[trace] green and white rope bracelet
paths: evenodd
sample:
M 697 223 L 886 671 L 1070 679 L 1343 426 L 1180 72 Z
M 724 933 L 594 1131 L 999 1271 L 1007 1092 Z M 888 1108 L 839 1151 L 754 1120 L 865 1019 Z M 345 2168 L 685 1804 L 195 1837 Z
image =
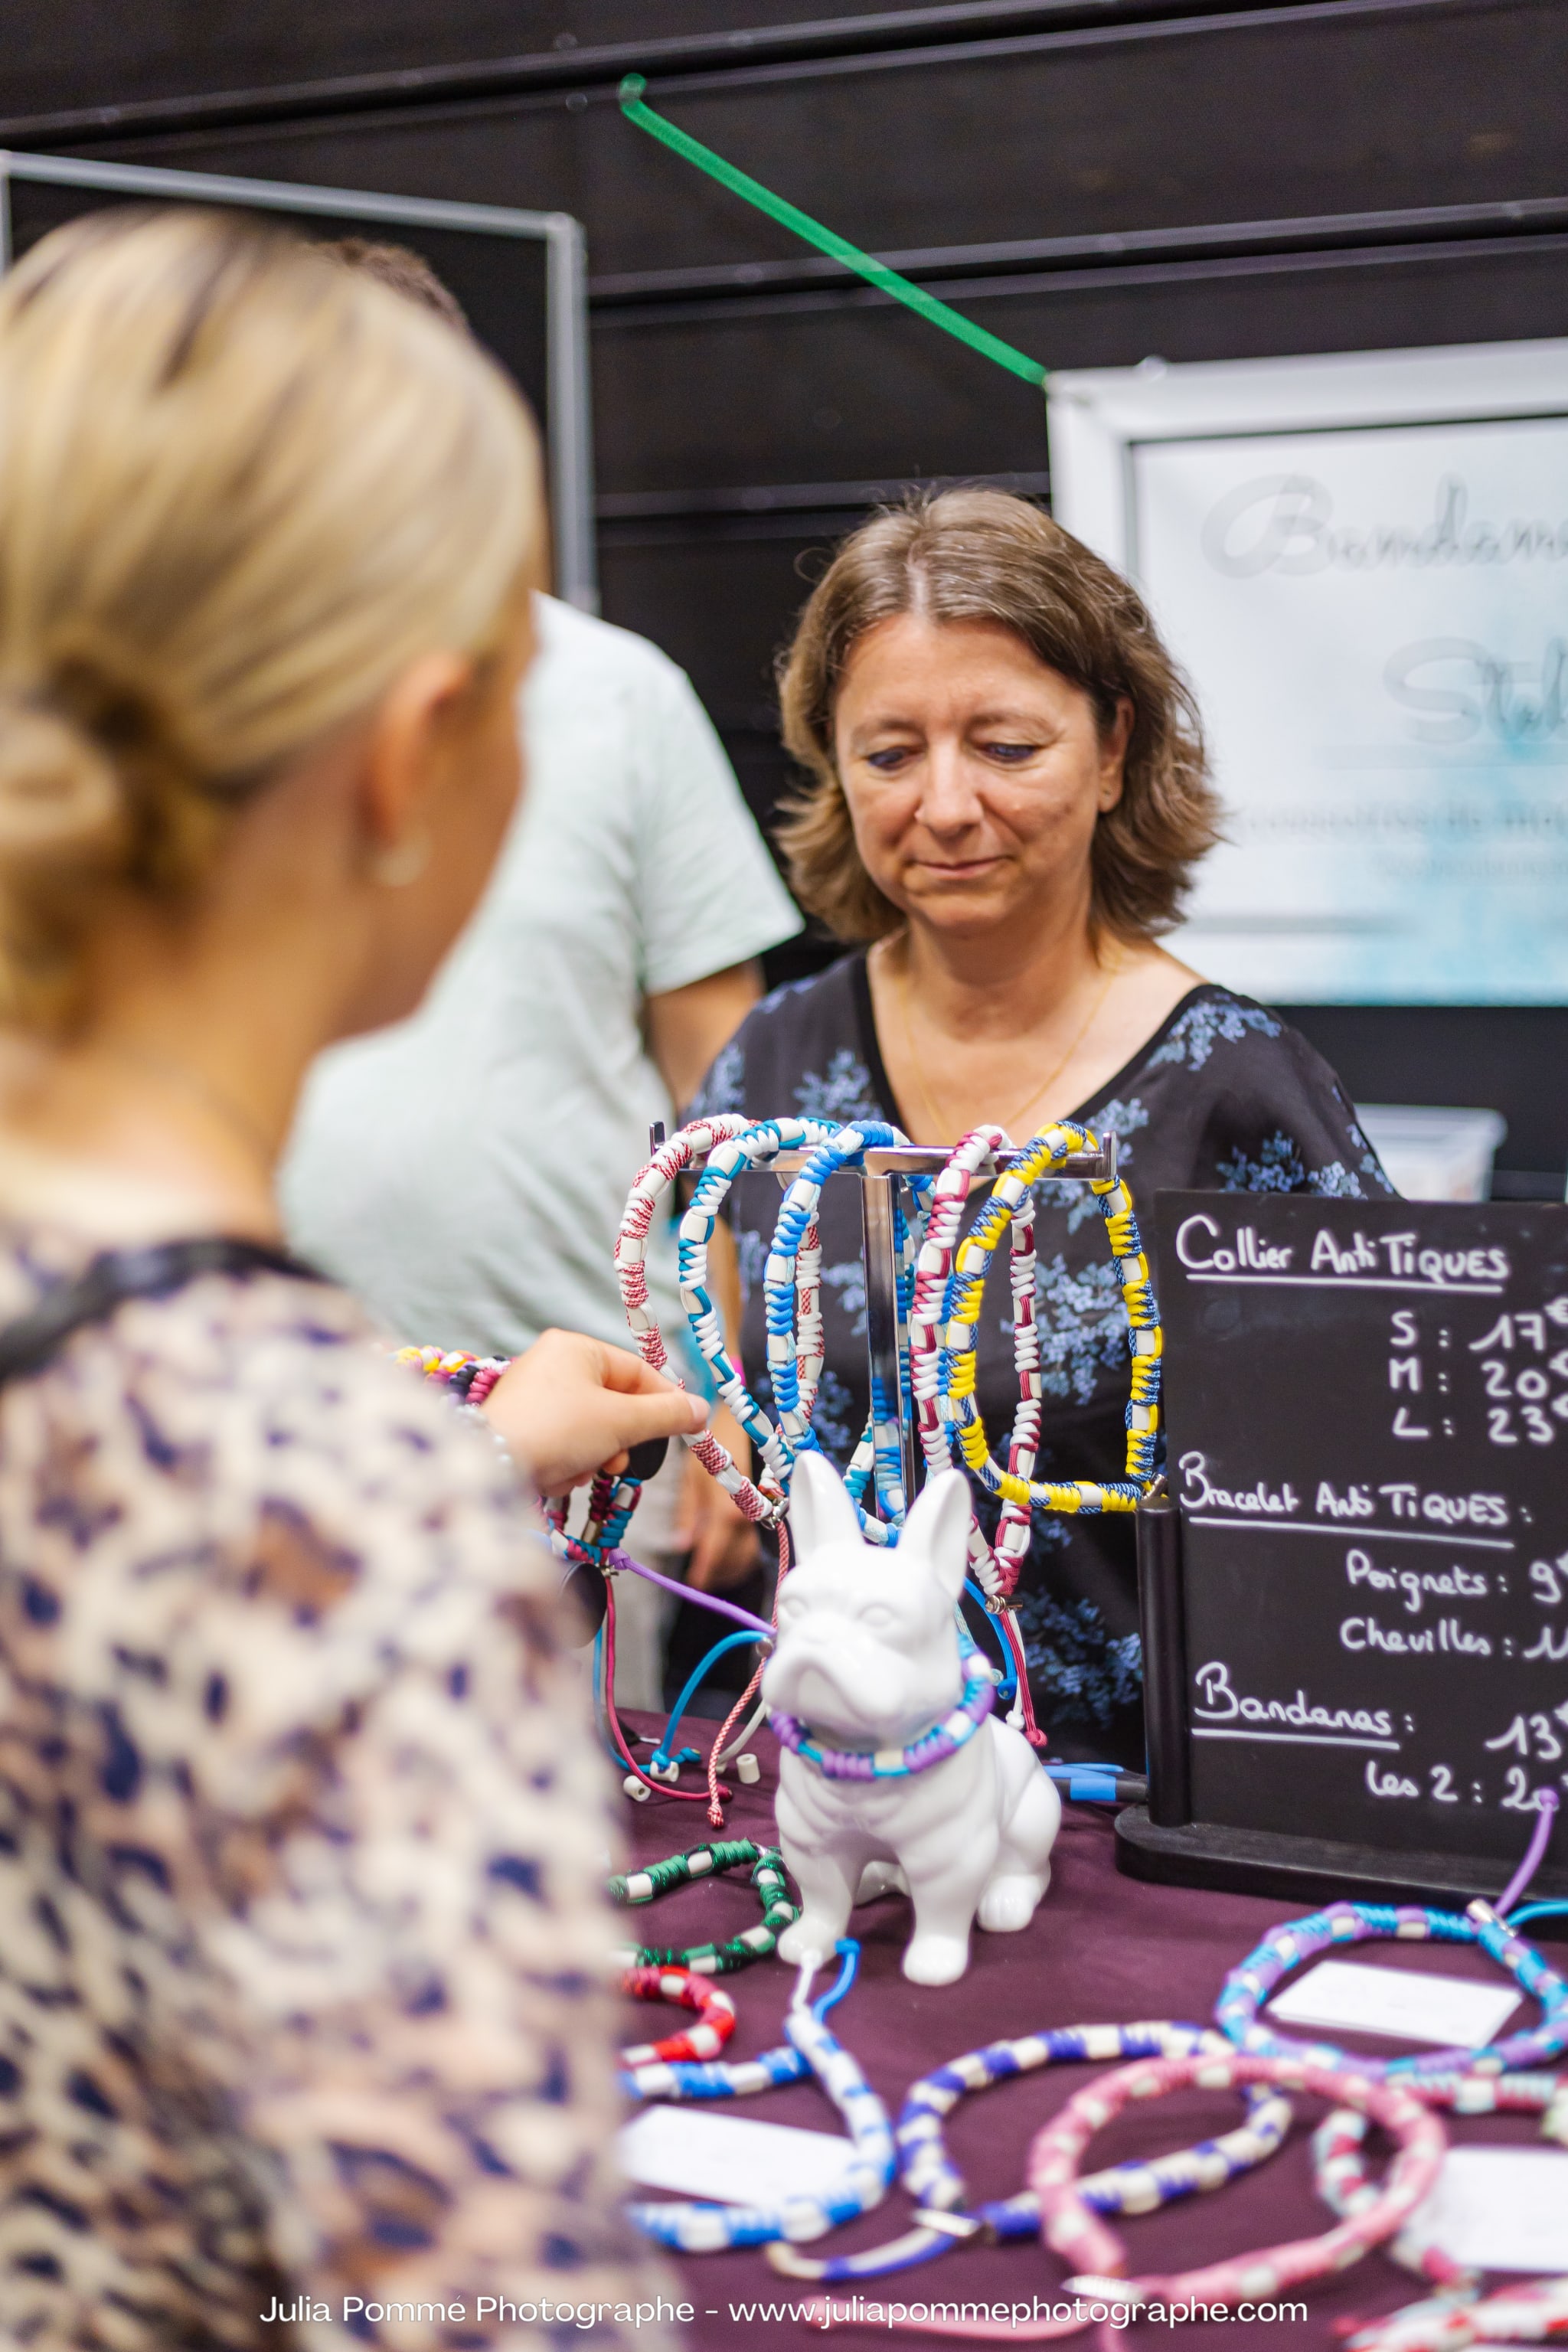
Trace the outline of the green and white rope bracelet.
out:
M 684 1967 L 700 1975 L 716 1975 L 731 1972 L 773 1954 L 779 1935 L 798 1917 L 798 1907 L 791 1898 L 780 1853 L 744 1839 L 711 1842 L 632 1873 L 612 1876 L 608 1889 L 613 1903 L 625 1908 L 647 1903 L 683 1885 L 744 1866 L 763 1909 L 761 1923 L 721 1943 L 706 1942 L 687 1948 L 626 1947 L 615 1953 L 616 1966 Z

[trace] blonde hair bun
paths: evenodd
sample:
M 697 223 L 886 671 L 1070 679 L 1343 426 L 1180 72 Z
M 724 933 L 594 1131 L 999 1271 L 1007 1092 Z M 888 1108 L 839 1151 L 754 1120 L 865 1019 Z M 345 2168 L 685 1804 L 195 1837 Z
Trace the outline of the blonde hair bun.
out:
M 0 690 L 0 880 L 7 881 L 30 870 L 112 863 L 121 851 L 126 830 L 124 803 L 119 773 L 110 755 L 70 720 Z

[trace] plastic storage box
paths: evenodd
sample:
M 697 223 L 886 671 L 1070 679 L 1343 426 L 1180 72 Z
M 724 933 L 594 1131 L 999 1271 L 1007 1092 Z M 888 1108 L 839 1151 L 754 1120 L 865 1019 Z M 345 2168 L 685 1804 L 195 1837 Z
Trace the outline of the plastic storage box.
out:
M 1480 1201 L 1489 1197 L 1494 1156 L 1507 1131 L 1506 1120 L 1497 1111 L 1482 1108 L 1371 1104 L 1356 1106 L 1356 1117 L 1399 1195 L 1414 1200 Z

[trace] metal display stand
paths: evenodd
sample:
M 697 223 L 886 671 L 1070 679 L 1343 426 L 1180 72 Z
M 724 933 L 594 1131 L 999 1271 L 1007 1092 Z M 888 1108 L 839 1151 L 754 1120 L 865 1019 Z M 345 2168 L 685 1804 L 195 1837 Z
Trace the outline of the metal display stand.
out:
M 906 1417 L 900 1362 L 909 1337 L 898 1299 L 898 1263 L 895 1235 L 900 1191 L 911 1177 L 940 1175 L 951 1157 L 949 1150 L 905 1145 L 866 1149 L 859 1164 L 834 1171 L 834 1175 L 858 1178 L 861 1188 L 862 1259 L 866 1287 L 868 1350 L 871 1393 L 885 1398 L 898 1431 L 901 1481 L 906 1500 L 912 1503 L 919 1483 L 920 1458 L 914 1428 Z M 1072 1153 L 1038 1181 L 1091 1179 L 1114 1183 L 1118 1168 L 1117 1138 L 1108 1133 L 1097 1152 Z M 785 1182 L 804 1171 L 814 1155 L 805 1150 L 783 1151 L 763 1170 Z M 973 1171 L 976 1183 L 995 1180 L 1025 1156 L 1016 1152 L 988 1155 Z M 650 1150 L 657 1150 L 665 1139 L 662 1124 L 650 1131 Z M 704 1154 L 692 1161 L 693 1172 L 707 1163 Z
M 0 269 L 12 261 L 11 183 L 45 184 L 168 204 L 182 202 L 321 217 L 329 222 L 450 231 L 542 242 L 546 246 L 546 436 L 552 536 L 554 593 L 589 613 L 598 611 L 593 499 L 592 430 L 584 229 L 570 215 L 79 159 L 0 151 Z

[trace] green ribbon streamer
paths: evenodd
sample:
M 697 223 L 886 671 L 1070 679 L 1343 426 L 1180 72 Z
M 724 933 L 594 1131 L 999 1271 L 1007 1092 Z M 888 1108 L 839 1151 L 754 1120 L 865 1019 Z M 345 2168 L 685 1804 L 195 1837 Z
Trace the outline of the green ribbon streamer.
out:
M 884 292 L 1029 384 L 1042 388 L 1048 375 L 1046 368 L 816 221 L 653 110 L 643 100 L 646 78 L 631 73 L 620 83 L 619 100 L 626 118 L 809 244 L 849 268 Z

